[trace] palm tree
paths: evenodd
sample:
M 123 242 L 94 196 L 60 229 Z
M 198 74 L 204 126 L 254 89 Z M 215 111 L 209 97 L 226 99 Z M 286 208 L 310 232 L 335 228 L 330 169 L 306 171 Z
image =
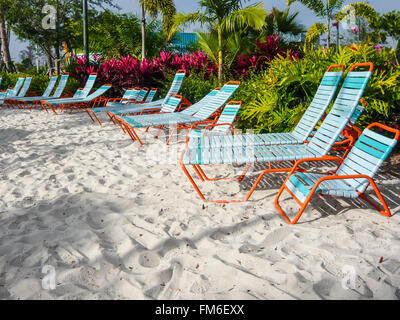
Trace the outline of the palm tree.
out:
M 263 36 L 269 36 L 273 34 L 284 34 L 297 35 L 305 31 L 304 26 L 297 22 L 296 19 L 299 13 L 300 12 L 290 13 L 288 7 L 286 10 L 282 11 L 274 7 L 267 16 L 265 21 L 265 25 L 263 28 Z
M 5 62 L 6 71 L 11 72 L 15 71 L 15 68 L 12 62 L 10 53 L 9 44 L 9 40 L 10 38 L 9 33 L 9 29 L 7 28 L 6 21 L 7 20 L 4 13 L 11 7 L 12 3 L 10 0 L 0 0 L 0 32 L 1 44 L 0 46 L 2 51 L 4 64 Z
M 267 14 L 262 3 L 257 3 L 253 5 L 245 7 L 242 6 L 242 0 L 199 0 L 199 6 L 203 10 L 186 14 L 180 13 L 175 15 L 174 22 L 169 34 L 169 40 L 180 25 L 191 23 L 199 23 L 208 26 L 211 33 L 215 33 L 217 38 L 216 45 L 217 46 L 218 76 L 220 84 L 222 84 L 223 66 L 223 38 L 233 32 L 250 27 L 260 31 L 264 25 Z
M 175 4 L 173 0 L 138 0 L 141 7 L 142 23 L 142 59 L 146 59 L 146 13 L 148 13 L 152 16 L 155 17 L 158 13 L 162 13 L 163 25 L 163 29 L 165 36 L 167 36 L 171 27 L 173 18 L 176 12 Z
M 322 0 L 286 0 L 288 6 L 297 1 L 301 3 L 306 6 L 311 10 L 315 12 L 318 17 L 326 18 L 327 22 L 325 28 L 327 35 L 327 46 L 329 49 L 330 43 L 331 25 L 331 21 L 332 17 L 336 11 L 340 9 L 344 1 L 342 0 L 326 0 L 326 3 Z M 318 28 L 320 32 L 321 25 L 319 23 Z

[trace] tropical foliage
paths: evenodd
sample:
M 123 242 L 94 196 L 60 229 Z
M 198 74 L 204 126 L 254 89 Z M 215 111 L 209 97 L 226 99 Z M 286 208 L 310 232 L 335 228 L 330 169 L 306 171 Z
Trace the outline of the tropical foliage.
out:
M 149 13 L 154 19 L 160 12 L 162 16 L 163 26 L 163 30 L 165 37 L 167 37 L 172 26 L 174 16 L 176 12 L 175 4 L 173 0 L 138 0 L 141 7 L 141 22 L 142 46 L 142 51 L 141 58 L 146 59 L 148 53 L 147 44 L 148 43 L 147 39 L 148 31 L 146 28 L 146 13 Z
M 400 88 L 398 84 L 400 80 L 400 68 L 392 63 L 394 59 L 394 51 L 385 48 L 379 52 L 373 47 L 365 44 L 341 48 L 336 52 L 334 48 L 326 49 L 319 48 L 315 51 L 309 52 L 301 59 L 294 59 L 278 57 L 271 62 L 268 69 L 262 73 L 253 74 L 239 89 L 234 99 L 244 100 L 244 108 L 242 108 L 240 126 L 245 129 L 253 129 L 257 132 L 275 132 L 292 130 L 307 107 L 316 91 L 320 80 L 328 67 L 332 64 L 343 64 L 350 67 L 353 63 L 368 62 L 373 62 L 375 66 L 374 73 L 364 95 L 365 100 L 369 103 L 366 111 L 360 120 L 362 126 L 377 120 L 388 121 L 394 113 L 400 113 Z
M 209 35 L 207 39 L 204 35 L 199 34 L 200 38 L 205 50 L 218 66 L 218 77 L 221 85 L 223 76 L 223 68 L 224 60 L 223 53 L 225 45 L 224 39 L 229 38 L 229 33 L 245 29 L 251 27 L 256 30 L 261 30 L 265 23 L 266 13 L 262 3 L 257 3 L 251 6 L 243 7 L 242 0 L 200 0 L 199 4 L 201 11 L 194 12 L 186 14 L 180 13 L 175 16 L 174 23 L 170 32 L 170 38 L 174 34 L 179 26 L 190 23 L 199 23 L 207 26 L 209 30 Z

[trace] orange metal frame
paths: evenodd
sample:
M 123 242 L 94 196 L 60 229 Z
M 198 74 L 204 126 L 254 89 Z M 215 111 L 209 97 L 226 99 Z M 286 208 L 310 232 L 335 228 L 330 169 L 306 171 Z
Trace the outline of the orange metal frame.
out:
M 105 102 L 109 100 L 103 96 L 100 96 L 93 100 L 88 102 L 77 102 L 67 103 L 59 105 L 53 106 L 52 104 L 48 103 L 44 100 L 41 100 L 40 103 L 43 109 L 47 112 L 49 107 L 53 112 L 53 113 L 57 115 L 56 109 L 58 109 L 61 113 L 65 110 L 70 110 L 70 115 L 75 107 L 79 110 L 83 110 L 87 111 L 91 108 L 99 107 L 100 105 L 105 103 Z M 105 86 L 107 85 L 112 86 L 111 84 L 105 84 Z M 82 88 L 77 89 L 82 91 Z
M 135 141 L 137 140 L 140 144 L 142 146 L 143 144 L 136 131 L 137 131 L 138 128 L 133 128 L 133 126 L 126 122 L 120 117 L 116 116 L 111 116 L 109 113 L 110 120 L 111 120 L 116 124 L 118 124 L 124 133 L 128 133 L 132 140 Z M 178 108 L 178 111 L 182 106 L 186 106 L 187 104 L 191 105 L 192 104 L 185 99 L 178 95 L 173 94 L 172 96 L 174 96 L 178 97 L 182 100 Z M 161 126 L 154 126 L 155 128 L 159 128 L 159 130 L 155 138 L 159 138 L 157 136 L 164 126 L 163 125 Z M 147 132 L 150 127 L 145 128 L 145 132 Z M 161 114 L 161 112 L 157 112 L 157 114 Z
M 284 220 L 290 224 L 296 224 L 300 218 L 318 187 L 323 182 L 329 180 L 341 180 L 362 178 L 368 180 L 369 184 L 363 193 L 358 191 L 358 195 L 372 206 L 383 215 L 387 217 L 391 217 L 391 213 L 382 195 L 373 179 L 366 175 L 337 175 L 335 174 L 343 160 L 337 157 L 332 157 L 328 160 L 333 160 L 339 162 L 339 164 L 335 171 L 328 173 L 328 175 L 319 179 L 313 186 L 304 203 L 303 203 L 286 187 L 286 183 L 292 174 L 296 174 L 301 163 L 310 162 L 327 161 L 326 157 L 321 158 L 305 159 L 297 161 L 295 165 L 288 175 L 281 187 L 275 199 L 275 206 L 280 214 L 283 216 Z M 279 199 L 285 189 L 288 192 L 300 206 L 300 208 L 293 220 L 288 217 L 282 209 L 279 203 Z M 379 206 L 370 199 L 366 197 L 365 193 L 369 186 L 371 185 L 379 199 L 382 205 L 383 209 L 378 207 Z M 400 135 L 400 131 L 386 126 L 379 123 L 373 123 L 366 128 L 379 127 L 396 135 L 394 139 L 398 140 Z
M 268 169 L 263 170 L 259 175 L 257 179 L 254 183 L 250 190 L 245 197 L 239 200 L 212 200 L 206 199 L 204 195 L 193 179 L 188 170 L 183 162 L 183 157 L 186 151 L 185 149 L 182 153 L 180 161 L 180 165 L 185 174 L 202 200 L 206 202 L 223 203 L 239 203 L 248 201 L 251 196 L 260 182 L 264 175 L 268 173 L 283 172 L 290 172 L 296 164 L 296 161 L 285 161 L 286 162 L 291 162 L 293 166 L 284 168 L 286 167 L 273 168 L 272 162 L 268 162 Z M 235 179 L 239 181 L 239 182 L 243 180 L 248 171 L 252 164 L 248 163 L 242 173 L 239 177 L 229 178 L 208 178 L 204 172 L 200 165 L 191 165 L 199 178 L 201 182 L 208 181 L 231 180 Z M 342 158 L 334 157 L 328 155 L 322 158 L 325 160 L 333 160 L 338 159 L 342 162 L 344 158 L 347 154 L 349 150 L 354 144 L 356 140 L 352 135 L 345 141 L 349 144 L 342 149 L 347 149 Z M 368 66 L 370 71 L 374 70 L 373 69 L 373 63 L 359 63 L 361 64 L 356 64 L 351 67 L 350 71 L 354 70 L 358 67 Z M 344 65 L 333 65 L 328 68 L 328 71 L 339 66 L 343 71 Z M 277 164 L 282 164 L 284 161 L 278 161 Z M 305 171 L 304 169 L 298 168 L 300 170 Z
M 202 129 L 203 131 L 202 136 L 203 138 L 207 131 L 207 130 L 211 130 L 216 127 L 219 126 L 229 126 L 229 127 L 232 131 L 233 134 L 237 134 L 236 130 L 235 129 L 231 123 L 222 123 L 220 124 L 214 123 L 218 121 L 218 116 L 215 120 L 215 122 L 207 125 Z M 190 133 L 192 130 L 199 129 L 197 124 L 194 124 L 191 126 L 186 138 L 185 143 L 186 145 L 188 142 L 190 137 Z M 231 101 L 226 104 L 226 105 L 233 104 L 238 104 L 242 105 L 242 102 L 240 101 Z M 223 112 L 219 112 L 220 114 Z

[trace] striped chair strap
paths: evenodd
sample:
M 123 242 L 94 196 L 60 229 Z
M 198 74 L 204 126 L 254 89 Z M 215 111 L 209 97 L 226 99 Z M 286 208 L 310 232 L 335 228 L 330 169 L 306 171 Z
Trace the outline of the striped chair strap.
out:
M 364 92 L 366 86 L 372 74 L 370 71 L 350 71 L 348 74 L 336 99 L 332 109 L 319 128 L 316 133 L 310 141 L 308 147 L 315 151 L 322 156 L 327 154 L 349 121 L 355 110 Z

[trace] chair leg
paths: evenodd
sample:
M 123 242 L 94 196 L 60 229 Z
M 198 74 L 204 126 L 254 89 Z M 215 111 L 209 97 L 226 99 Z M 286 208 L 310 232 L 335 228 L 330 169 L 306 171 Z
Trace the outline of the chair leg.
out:
M 124 125 L 127 132 L 130 136 L 133 141 L 137 140 L 140 144 L 142 147 L 143 145 L 143 144 L 139 137 L 132 126 L 125 123 L 122 125 Z
M 269 173 L 278 172 L 288 172 L 292 170 L 292 168 L 269 168 L 261 172 L 257 179 L 250 190 L 244 198 L 239 200 L 210 200 L 205 198 L 205 197 L 200 190 L 189 173 L 182 161 L 180 161 L 180 164 L 185 174 L 188 178 L 199 195 L 201 199 L 205 201 L 205 202 L 222 203 L 239 203 L 248 201 L 253 193 L 265 174 Z M 199 168 L 201 169 L 198 165 L 197 167 L 194 166 L 196 173 L 200 176 L 200 180 L 204 181 L 204 177 L 202 173 L 202 170 L 200 172 Z
M 186 167 L 181 160 L 180 164 L 182 168 L 182 169 L 192 185 L 200 197 L 203 201 L 207 201 L 204 196 L 203 194 L 198 187 L 194 181 L 190 174 L 186 168 Z
M 282 185 L 275 199 L 275 206 L 280 214 L 281 214 L 283 218 L 287 223 L 292 224 L 296 224 L 300 218 L 307 206 L 313 194 L 311 191 L 304 203 L 300 202 L 286 186 L 286 184 L 285 186 L 286 180 L 285 181 Z M 296 215 L 294 219 L 292 220 L 287 216 L 281 207 L 279 203 L 279 199 L 282 194 L 285 189 L 293 198 L 299 204 L 300 208 Z
M 247 164 L 244 170 L 240 176 L 239 177 L 227 178 L 210 178 L 208 177 L 200 166 L 201 165 L 193 165 L 194 169 L 199 171 L 203 179 L 205 179 L 201 181 L 211 181 L 230 180 L 237 180 L 240 182 L 243 180 L 247 172 L 251 165 L 252 164 Z
M 57 115 L 57 113 L 52 105 L 48 103 L 43 102 L 42 105 L 42 106 L 45 110 L 47 113 L 48 111 L 46 107 L 46 104 L 49 108 L 50 106 L 50 108 L 54 113 L 55 114 Z
M 124 124 L 115 117 L 114 116 L 114 120 L 117 125 L 122 129 L 123 133 L 129 133 Z
M 92 121 L 94 122 L 96 121 L 92 118 L 94 117 L 101 127 L 102 125 L 98 118 L 93 111 L 86 108 L 87 109 L 84 109 L 88 114 Z
M 379 212 L 383 215 L 387 217 L 391 217 L 392 216 L 390 210 L 387 205 L 387 204 L 382 195 L 380 191 L 377 186 L 373 180 L 370 180 L 370 183 L 372 186 L 382 205 L 383 209 L 378 207 L 378 205 L 368 198 L 366 197 L 365 193 L 360 194 L 360 197 L 367 202 L 372 206 Z

